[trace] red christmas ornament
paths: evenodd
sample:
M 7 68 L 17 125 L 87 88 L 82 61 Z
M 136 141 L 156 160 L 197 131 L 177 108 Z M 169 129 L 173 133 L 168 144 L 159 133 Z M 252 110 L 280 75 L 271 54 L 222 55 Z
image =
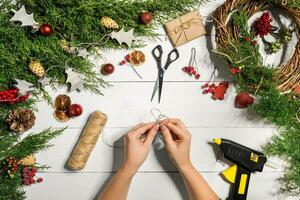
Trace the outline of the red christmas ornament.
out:
M 101 69 L 101 73 L 104 75 L 109 75 L 113 73 L 115 69 L 114 65 L 113 65 L 109 63 L 104 65 L 103 65 Z
M 81 115 L 83 111 L 83 109 L 81 105 L 77 104 L 74 104 L 70 105 L 70 106 L 68 110 L 68 113 L 70 117 L 76 117 Z
M 151 23 L 152 19 L 153 19 L 153 15 L 149 12 L 142 12 L 140 16 L 140 21 L 144 24 L 146 25 Z
M 249 94 L 245 92 L 241 92 L 236 96 L 235 101 L 235 107 L 238 108 L 246 108 L 253 104 L 254 102 L 254 98 L 249 95 Z
M 226 81 L 222 82 L 217 86 L 215 87 L 214 88 L 212 91 L 213 96 L 211 97 L 215 100 L 223 100 L 229 86 L 228 82 Z
M 44 24 L 39 27 L 39 32 L 44 36 L 50 36 L 53 32 L 52 26 L 48 24 Z

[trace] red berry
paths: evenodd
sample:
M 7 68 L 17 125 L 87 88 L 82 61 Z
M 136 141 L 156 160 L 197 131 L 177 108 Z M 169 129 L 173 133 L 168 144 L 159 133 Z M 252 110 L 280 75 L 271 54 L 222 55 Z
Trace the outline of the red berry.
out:
M 43 180 L 42 176 L 41 178 L 40 176 L 37 180 L 38 183 L 41 183 Z
M 124 61 L 123 59 L 120 63 L 120 65 L 125 65 L 126 63 L 125 59 Z
M 200 77 L 200 74 L 196 74 L 195 77 L 197 79 L 201 78 Z
M 81 105 L 77 104 L 73 104 L 69 107 L 68 112 L 69 116 L 72 117 L 76 117 L 81 115 L 83 111 L 83 109 Z
M 125 56 L 125 60 L 128 62 L 130 62 L 131 56 L 130 58 L 130 54 L 128 54 Z
M 252 39 L 248 36 L 246 36 L 245 39 L 246 42 L 248 42 Z
M 40 26 L 39 29 L 40 33 L 44 36 L 50 36 L 53 32 L 52 26 L 48 24 L 44 24 Z
M 113 73 L 115 69 L 114 65 L 113 65 L 109 63 L 104 65 L 103 65 L 101 69 L 101 73 L 104 75 L 109 75 Z
M 192 72 L 193 75 L 196 75 L 197 72 L 194 70 Z

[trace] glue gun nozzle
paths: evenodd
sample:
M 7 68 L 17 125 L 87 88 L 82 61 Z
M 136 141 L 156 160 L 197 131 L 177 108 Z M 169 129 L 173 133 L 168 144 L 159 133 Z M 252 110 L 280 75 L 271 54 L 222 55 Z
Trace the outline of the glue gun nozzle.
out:
M 218 145 L 221 145 L 222 141 L 223 140 L 219 138 L 215 138 L 214 140 L 213 138 L 214 143 Z

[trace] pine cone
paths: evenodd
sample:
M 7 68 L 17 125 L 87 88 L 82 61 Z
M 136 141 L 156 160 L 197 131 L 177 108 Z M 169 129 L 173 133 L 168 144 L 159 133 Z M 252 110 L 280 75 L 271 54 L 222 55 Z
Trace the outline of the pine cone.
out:
M 20 162 L 17 162 L 21 165 L 28 166 L 32 166 L 36 163 L 36 159 L 34 155 L 30 155 L 26 157 L 25 157 L 18 161 Z
M 31 61 L 28 66 L 31 72 L 40 78 L 44 76 L 45 72 L 45 71 L 42 65 L 39 61 Z
M 104 27 L 110 29 L 118 29 L 119 27 L 119 26 L 112 18 L 105 16 L 100 20 L 100 24 Z
M 34 114 L 31 110 L 22 108 L 12 111 L 11 112 L 6 120 L 6 122 L 10 125 L 10 129 L 17 132 L 24 132 L 30 129 L 34 126 L 35 122 L 35 118 L 36 119 Z

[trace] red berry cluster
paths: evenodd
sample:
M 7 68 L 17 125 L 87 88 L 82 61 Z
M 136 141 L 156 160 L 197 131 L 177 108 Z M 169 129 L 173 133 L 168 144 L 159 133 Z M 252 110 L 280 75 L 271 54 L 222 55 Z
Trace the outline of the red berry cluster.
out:
M 204 94 L 212 93 L 216 87 L 216 84 L 215 83 L 209 84 L 210 83 L 205 83 L 202 87 L 203 91 L 203 95 Z
M 34 179 L 35 175 L 36 175 L 37 169 L 36 167 L 24 167 L 22 171 L 22 178 L 23 184 L 28 186 L 35 183 L 41 183 L 43 180 L 43 178 Z
M 125 65 L 128 61 L 129 63 L 131 58 L 130 54 L 127 54 L 124 58 L 120 63 L 120 65 Z
M 186 66 L 182 68 L 182 70 L 191 76 L 193 76 L 197 79 L 201 78 L 200 77 L 200 74 L 197 72 L 193 66 Z
M 19 96 L 18 89 L 10 89 L 8 90 L 0 91 L 0 103 L 6 103 L 12 105 L 16 104 L 17 103 L 21 103 L 27 100 L 29 96 L 29 94 L 23 95 L 24 96 Z
M 256 21 L 255 20 L 254 26 L 255 32 L 256 30 L 256 35 L 260 35 L 260 37 L 264 37 L 264 36 L 269 34 L 271 31 L 272 27 L 271 25 L 272 19 L 269 13 L 268 12 L 264 12 L 266 13 L 263 13 L 261 17 Z
M 223 100 L 229 86 L 228 82 L 226 81 L 224 81 L 217 85 L 215 83 L 209 84 L 210 83 L 206 83 L 202 86 L 203 92 L 203 94 L 206 94 L 211 93 L 214 100 Z

